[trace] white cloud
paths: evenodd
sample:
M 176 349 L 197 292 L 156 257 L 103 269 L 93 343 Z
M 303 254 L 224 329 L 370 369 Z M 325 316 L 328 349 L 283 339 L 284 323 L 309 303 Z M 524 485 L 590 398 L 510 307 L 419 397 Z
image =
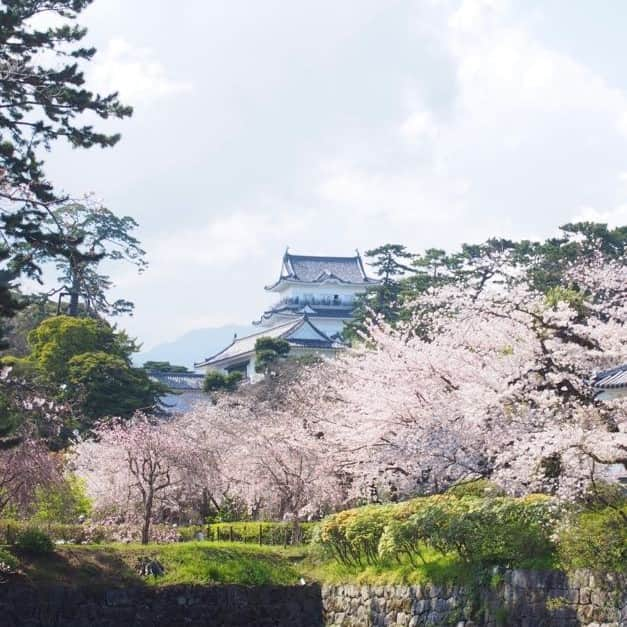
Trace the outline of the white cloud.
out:
M 572 222 L 583 221 L 590 221 L 594 222 L 607 223 L 610 228 L 627 225 L 627 203 L 608 210 L 601 210 L 591 207 L 582 207 L 574 217 Z
M 584 65 L 534 39 L 522 23 L 510 19 L 507 3 L 496 0 L 464 0 L 455 11 L 431 14 L 430 28 L 421 21 L 416 37 L 428 30 L 453 62 L 457 94 L 447 114 L 436 107 L 427 107 L 423 76 L 410 78 L 405 90 L 413 95 L 407 111 L 394 130 L 366 147 L 369 154 L 382 154 L 391 160 L 371 162 L 358 152 L 348 157 L 344 150 L 340 166 L 331 155 L 322 168 L 324 175 L 318 189 L 323 204 L 346 208 L 370 219 L 379 219 L 378 230 L 403 234 L 410 247 L 429 245 L 444 232 L 445 224 L 452 241 L 436 243 L 453 247 L 459 241 L 499 234 L 519 237 L 540 231 L 552 220 L 554 227 L 569 219 L 587 197 L 614 204 L 623 154 L 627 147 L 625 137 L 616 132 L 623 124 L 627 132 L 627 96 Z M 608 212 L 617 221 L 623 216 L 622 209 Z
M 90 78 L 92 82 L 99 91 L 106 93 L 118 91 L 122 97 L 130 102 L 144 102 L 166 96 L 188 92 L 192 91 L 192 85 L 189 81 L 172 79 L 167 76 L 165 68 L 155 57 L 153 51 L 147 48 L 136 47 L 125 40 L 120 38 L 114 38 L 109 41 L 105 50 L 97 55 L 90 73 Z

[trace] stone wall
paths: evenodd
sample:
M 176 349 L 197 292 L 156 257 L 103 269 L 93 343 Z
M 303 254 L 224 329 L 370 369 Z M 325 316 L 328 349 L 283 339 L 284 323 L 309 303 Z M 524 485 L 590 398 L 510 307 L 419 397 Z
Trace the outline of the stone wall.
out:
M 97 590 L 93 589 L 73 589 L 56 586 L 35 588 L 22 584 L 0 583 L 0 626 L 5 627 L 180 627 L 322 627 L 321 591 L 318 586 L 281 587 L 267 586 L 252 587 L 238 586 L 175 586 L 160 588 L 141 587 L 122 589 Z
M 514 571 L 496 571 L 489 581 L 473 589 L 456 586 L 437 586 L 432 584 L 408 586 L 324 586 L 322 590 L 325 624 L 329 627 L 416 627 L 422 625 L 455 625 L 459 627 L 496 627 L 500 625 L 524 627 L 598 625 L 618 627 L 627 627 L 627 587 L 625 578 L 601 577 L 582 572 L 569 577 L 559 572 Z
M 25 584 L 6 582 L 0 585 L 0 626 L 5 627 L 72 627 L 181 626 L 202 627 L 413 627 L 424 625 L 452 625 L 460 627 L 496 627 L 500 625 L 527 627 L 588 625 L 586 626 L 627 627 L 627 580 L 623 577 L 601 577 L 581 572 L 570 577 L 558 572 L 516 571 L 495 572 L 490 580 L 472 588 L 428 584 L 420 586 L 305 586 L 289 587 L 267 586 L 175 586 L 164 588 L 136 587 L 124 589 L 73 589 L 56 586 L 34 588 Z

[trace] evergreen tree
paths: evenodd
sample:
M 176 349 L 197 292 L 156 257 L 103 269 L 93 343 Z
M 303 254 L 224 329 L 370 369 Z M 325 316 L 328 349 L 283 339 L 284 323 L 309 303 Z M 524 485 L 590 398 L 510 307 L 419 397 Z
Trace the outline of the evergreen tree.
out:
M 113 286 L 109 276 L 99 271 L 99 265 L 104 261 L 123 261 L 137 266 L 140 272 L 146 268 L 145 252 L 131 232 L 138 226 L 134 219 L 128 216 L 118 217 L 110 210 L 87 199 L 81 203 L 68 203 L 51 209 L 41 222 L 40 229 L 46 238 L 25 236 L 23 243 L 18 243 L 16 248 L 23 251 L 23 255 L 43 264 L 50 260 L 54 262 L 59 273 L 58 280 L 61 285 L 47 296 L 58 295 L 59 305 L 63 296 L 69 296 L 68 316 L 77 316 L 82 311 L 92 316 L 101 314 L 112 315 L 132 312 L 134 304 L 122 298 L 110 303 L 106 292 Z
M 40 271 L 33 255 L 13 246 L 18 242 L 27 242 L 37 250 L 64 245 L 57 233 L 44 233 L 42 223 L 50 213 L 50 207 L 63 200 L 45 174 L 42 153 L 49 150 L 57 140 L 65 140 L 74 148 L 109 147 L 115 145 L 120 138 L 119 134 L 108 134 L 97 131 L 90 123 L 82 123 L 81 118 L 84 114 L 103 119 L 128 117 L 133 109 L 121 104 L 116 93 L 103 96 L 87 90 L 81 65 L 91 60 L 97 50 L 82 44 L 87 31 L 73 22 L 92 0 L 4 0 L 0 6 L 0 227 L 10 248 L 10 264 L 5 256 L 0 279 L 0 292 L 6 293 L 10 286 L 11 273 L 24 272 L 36 277 Z M 43 14 L 62 19 L 61 23 L 47 19 L 48 26 L 38 19 Z
M 355 339 L 363 332 L 365 320 L 374 316 L 383 318 L 388 321 L 395 321 L 399 317 L 402 288 L 401 278 L 408 273 L 415 273 L 416 269 L 410 264 L 415 257 L 404 245 L 388 243 L 377 248 L 366 251 L 365 256 L 370 266 L 374 268 L 379 284 L 370 289 L 358 298 L 356 303 L 353 322 L 347 325 L 344 334 L 345 338 L 349 340 Z
M 76 118 L 86 113 L 105 119 L 113 117 L 121 118 L 131 115 L 132 109 L 121 104 L 116 93 L 105 96 L 95 94 L 85 88 L 85 79 L 78 62 L 89 62 L 97 51 L 92 47 L 85 47 L 81 43 L 87 31 L 73 22 L 92 0 L 3 0 L 0 10 L 0 170 L 2 174 L 0 196 L 11 202 L 23 203 L 27 207 L 46 205 L 60 199 L 52 184 L 44 174 L 41 150 L 48 150 L 57 139 L 65 139 L 72 147 L 89 148 L 94 146 L 107 147 L 115 145 L 120 138 L 119 134 L 110 135 L 98 132 L 89 124 L 81 124 Z M 52 26 L 41 26 L 42 21 L 33 19 L 45 13 L 63 18 L 63 24 Z

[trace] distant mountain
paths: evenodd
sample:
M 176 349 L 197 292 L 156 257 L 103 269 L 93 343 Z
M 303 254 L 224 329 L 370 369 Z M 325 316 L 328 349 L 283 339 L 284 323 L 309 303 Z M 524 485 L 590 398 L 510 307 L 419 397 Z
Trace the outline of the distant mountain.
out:
M 228 325 L 223 327 L 192 330 L 172 342 L 160 344 L 147 351 L 143 351 L 134 356 L 133 361 L 140 367 L 145 361 L 167 361 L 175 365 L 183 365 L 193 369 L 193 364 L 221 350 L 231 343 L 235 332 L 240 337 L 254 331 L 254 327 L 247 325 Z

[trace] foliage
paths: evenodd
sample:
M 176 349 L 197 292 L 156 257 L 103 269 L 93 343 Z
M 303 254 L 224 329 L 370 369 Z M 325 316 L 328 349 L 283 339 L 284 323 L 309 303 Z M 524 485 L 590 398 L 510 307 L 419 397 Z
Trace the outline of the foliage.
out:
M 512 286 L 523 281 L 547 296 L 547 302 L 551 305 L 560 300 L 569 300 L 574 309 L 581 306 L 581 296 L 567 279 L 569 266 L 580 259 L 591 258 L 596 250 L 609 259 L 620 259 L 627 241 L 627 226 L 610 229 L 603 223 L 580 222 L 561 226 L 561 236 L 541 241 L 515 241 L 499 238 L 492 238 L 480 244 L 463 244 L 459 250 L 450 252 L 438 249 L 428 249 L 420 254 L 409 252 L 403 246 L 387 244 L 366 253 L 382 283 L 366 293 L 360 300 L 348 332 L 352 339 L 365 333 L 368 319 L 384 321 L 393 326 L 400 322 L 413 321 L 414 332 L 421 333 L 422 316 L 416 316 L 415 300 L 430 291 L 448 285 L 464 286 L 480 292 L 491 285 L 499 283 Z
M 182 373 L 189 373 L 189 369 L 185 366 L 176 365 L 172 364 L 168 361 L 145 361 L 142 367 L 145 371 L 154 372 Z
M 0 320 L 15 311 L 17 303 L 11 291 L 11 283 L 21 272 L 37 278 L 41 273 L 36 257 L 39 252 L 61 249 L 68 243 L 59 233 L 48 232 L 43 224 L 52 217 L 53 204 L 66 199 L 55 191 L 53 183 L 45 177 L 42 154 L 61 138 L 76 148 L 107 147 L 115 145 L 120 138 L 119 134 L 105 134 L 94 129 L 92 119 L 83 124 L 84 117 L 106 119 L 128 117 L 133 109 L 120 103 L 115 93 L 102 96 L 86 89 L 84 76 L 79 64 L 90 61 L 96 52 L 95 48 L 81 45 L 87 30 L 72 23 L 92 0 L 7 0 L 0 9 L 0 75 L 2 86 L 3 114 L 0 119 L 0 198 L 3 202 L 0 217 L 4 239 L 9 245 L 9 258 L 4 251 L 0 252 L 0 289 Z M 34 19 L 46 12 L 51 17 L 45 21 Z
M 465 496 L 474 497 L 489 497 L 504 496 L 505 492 L 501 487 L 486 479 L 478 479 L 459 483 L 452 486 L 446 492 L 460 498 Z
M 161 384 L 153 381 L 143 369 L 131 367 L 130 356 L 136 349 L 135 343 L 123 332 L 119 332 L 104 321 L 91 318 L 78 318 L 67 316 L 56 316 L 43 320 L 28 336 L 31 353 L 25 358 L 20 359 L 5 357 L 3 363 L 12 367 L 15 375 L 21 376 L 42 388 L 40 394 L 54 397 L 58 402 L 68 403 L 74 410 L 74 418 L 68 417 L 66 426 L 84 431 L 90 428 L 96 420 L 113 415 L 129 417 L 137 410 L 149 410 L 157 405 L 159 397 L 167 392 L 167 388 Z
M 481 565 L 505 564 L 511 567 L 553 552 L 552 536 L 555 524 L 555 516 L 550 500 L 545 497 L 529 497 L 522 499 L 499 497 L 480 498 L 445 495 L 415 499 L 410 505 L 370 506 L 342 512 L 329 517 L 321 523 L 317 541 L 342 563 L 348 565 L 379 564 L 381 560 L 399 559 L 404 555 L 415 566 L 415 558 L 425 561 L 425 548 L 430 547 L 443 555 L 453 554 L 468 564 Z
M 607 572 L 627 572 L 627 526 L 624 519 L 627 514 L 627 505 L 623 505 L 622 510 L 609 507 L 594 511 L 585 511 L 578 514 L 561 529 L 559 539 L 559 557 L 562 564 L 568 569 L 590 568 L 595 570 Z
M 47 534 L 40 530 L 35 528 L 30 528 L 18 533 L 16 540 L 15 545 L 22 552 L 33 555 L 45 555 L 54 552 L 54 545 L 51 539 Z
M 25 305 L 22 299 L 17 295 L 17 286 L 15 282 L 19 275 L 16 270 L 7 268 L 4 269 L 0 267 L 0 350 L 4 350 L 10 345 L 8 340 L 5 336 L 7 332 L 6 325 L 6 320 L 14 317 Z M 5 246 L 0 246 L 0 263 L 6 262 L 10 255 L 9 251 Z
M 98 268 L 102 262 L 123 261 L 136 266 L 140 272 L 146 268 L 145 253 L 141 248 L 139 241 L 131 233 L 139 226 L 130 216 L 118 217 L 113 212 L 87 197 L 83 202 L 68 203 L 49 209 L 38 225 L 45 236 L 43 242 L 39 236 L 32 242 L 28 236 L 23 243 L 18 243 L 16 248 L 21 254 L 37 263 L 53 262 L 59 274 L 58 279 L 60 287 L 51 291 L 47 296 L 58 295 L 59 307 L 63 296 L 69 296 L 68 315 L 77 316 L 81 311 L 89 315 L 113 315 L 132 312 L 133 304 L 121 298 L 113 302 L 108 301 L 107 293 L 113 285 L 111 279 Z
M 290 344 L 285 340 L 278 338 L 273 338 L 264 336 L 257 339 L 255 343 L 255 353 L 256 357 L 255 364 L 255 368 L 256 372 L 265 372 L 270 364 L 274 363 L 283 357 L 287 356 L 290 351 Z
M 33 517 L 35 521 L 54 523 L 75 523 L 82 516 L 88 516 L 91 511 L 91 503 L 86 492 L 85 481 L 74 475 L 69 475 L 60 484 L 49 487 L 38 487 L 35 491 L 35 512 Z
M 216 541 L 220 540 L 269 545 L 309 544 L 317 523 L 300 523 L 300 535 L 296 539 L 293 534 L 293 525 L 289 523 L 283 523 L 263 521 L 252 522 L 212 523 L 206 527 L 207 538 Z
M 102 352 L 90 352 L 72 357 L 68 364 L 68 397 L 80 407 L 81 414 L 90 420 L 82 420 L 82 428 L 90 426 L 96 420 L 109 416 L 131 417 L 138 410 L 148 411 L 155 406 L 158 397 L 166 392 L 167 387 L 152 381 L 143 369 L 130 367 L 122 358 Z
M 0 577 L 5 575 L 14 573 L 19 566 L 19 561 L 14 555 L 4 548 L 0 548 Z
M 261 585 L 297 585 L 301 573 L 293 560 L 293 554 L 278 547 L 264 547 L 226 543 L 191 542 L 178 544 L 161 545 L 107 544 L 92 546 L 57 547 L 56 552 L 60 559 L 51 559 L 45 556 L 24 555 L 21 560 L 21 568 L 35 585 L 51 584 L 73 586 L 107 586 L 111 587 L 142 586 L 168 586 L 181 584 L 196 585 L 218 584 Z M 141 577 L 137 572 L 136 567 L 139 560 L 147 556 L 158 561 L 165 568 L 165 575 L 158 577 Z
M 55 198 L 50 183 L 46 181 L 38 155 L 38 149 L 47 149 L 55 140 L 63 138 L 74 147 L 113 146 L 119 139 L 119 135 L 107 135 L 94 131 L 92 126 L 78 126 L 75 119 L 82 114 L 93 114 L 104 119 L 115 117 L 121 118 L 131 114 L 131 109 L 120 104 L 115 93 L 102 97 L 84 89 L 85 79 L 76 61 L 90 61 L 96 50 L 79 45 L 86 33 L 86 29 L 68 23 L 90 4 L 90 0 L 37 0 L 29 2 L 11 0 L 4 3 L 0 16 L 0 39 L 3 43 L 0 54 L 0 66 L 2 70 L 2 97 L 7 107 L 0 125 L 3 140 L 0 165 L 9 184 L 16 189 L 27 189 L 37 200 L 48 203 Z M 44 11 L 49 11 L 64 18 L 64 22 L 56 26 L 38 26 L 39 22 L 31 18 Z M 65 61 L 65 65 L 59 65 L 60 60 Z
M 235 371 L 225 374 L 218 371 L 209 371 L 206 375 L 203 381 L 203 391 L 208 392 L 213 392 L 221 390 L 231 392 L 235 390 L 243 379 L 243 375 L 240 371 Z
M 26 357 L 30 351 L 28 340 L 29 333 L 37 327 L 43 320 L 56 314 L 56 305 L 47 299 L 38 298 L 33 296 L 22 296 L 21 299 L 23 306 L 12 319 L 7 322 L 6 327 L 6 339 L 9 344 L 4 354 L 19 357 Z M 4 317 L 0 313 L 0 318 Z
M 365 320 L 371 318 L 380 318 L 390 322 L 397 320 L 399 316 L 400 295 L 403 289 L 401 279 L 404 275 L 416 273 L 414 268 L 410 264 L 415 255 L 411 253 L 402 245 L 389 243 L 365 252 L 365 256 L 369 265 L 374 268 L 379 283 L 357 298 L 353 321 L 347 325 L 345 335 L 350 339 L 358 339 L 365 331 Z
M 225 523 L 237 521 L 244 521 L 247 517 L 247 505 L 245 501 L 236 495 L 225 494 L 222 499 L 214 516 L 207 517 L 207 522 Z
M 69 370 L 69 362 L 73 357 L 87 353 L 103 352 L 127 361 L 136 347 L 124 333 L 118 333 L 104 321 L 91 318 L 76 318 L 68 316 L 55 316 L 45 320 L 29 334 L 29 343 L 31 350 L 28 359 L 36 365 L 46 379 L 55 383 L 66 383 Z

